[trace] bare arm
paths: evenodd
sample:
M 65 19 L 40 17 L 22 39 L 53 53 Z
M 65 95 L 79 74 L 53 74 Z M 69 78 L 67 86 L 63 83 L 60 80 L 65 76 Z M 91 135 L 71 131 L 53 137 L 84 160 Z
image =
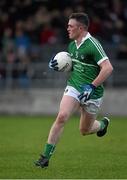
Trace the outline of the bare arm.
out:
M 97 87 L 98 86 L 104 82 L 109 76 L 112 72 L 113 70 L 113 68 L 109 60 L 107 60 L 103 61 L 100 65 L 100 67 L 101 69 L 99 74 L 92 83 L 93 85 Z

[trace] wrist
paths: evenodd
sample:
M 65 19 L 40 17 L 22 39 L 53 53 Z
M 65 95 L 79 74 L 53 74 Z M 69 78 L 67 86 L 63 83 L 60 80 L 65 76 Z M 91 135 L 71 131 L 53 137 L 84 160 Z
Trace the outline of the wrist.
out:
M 91 83 L 92 84 L 89 84 L 91 88 L 95 90 L 96 88 L 96 86 L 95 85 Z

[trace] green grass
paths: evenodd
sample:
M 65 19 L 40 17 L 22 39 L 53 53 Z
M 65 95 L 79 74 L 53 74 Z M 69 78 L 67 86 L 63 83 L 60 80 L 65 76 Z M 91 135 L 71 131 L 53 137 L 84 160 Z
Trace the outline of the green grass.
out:
M 112 118 L 112 122 L 109 128 L 108 134 L 104 138 L 99 138 L 95 135 L 91 135 L 84 137 L 80 135 L 78 128 L 79 121 L 77 117 L 73 118 L 66 124 L 64 132 L 54 154 L 51 159 L 50 165 L 47 169 L 43 169 L 35 167 L 33 162 L 38 158 L 47 139 L 48 133 L 51 126 L 53 122 L 53 117 L 23 116 L 0 116 L 0 179 L 14 179 L 18 178 L 29 179 L 70 179 L 68 178 L 76 179 L 126 179 L 127 177 L 127 119 L 122 117 Z

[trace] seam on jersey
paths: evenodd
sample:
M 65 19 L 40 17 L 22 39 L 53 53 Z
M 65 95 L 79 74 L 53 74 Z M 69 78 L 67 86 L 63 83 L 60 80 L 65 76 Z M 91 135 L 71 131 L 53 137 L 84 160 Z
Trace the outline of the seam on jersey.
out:
M 105 55 L 103 56 L 107 56 L 104 50 L 99 42 L 97 42 L 97 40 L 93 37 L 92 36 L 93 41 L 97 44 L 98 48 L 100 48 L 101 52 Z
M 95 38 L 91 37 L 90 39 L 92 42 L 96 47 L 102 56 L 106 56 L 106 55 L 103 49 L 100 44 L 99 44 Z
M 99 48 L 97 42 L 96 42 L 91 38 L 89 38 L 91 41 L 95 46 L 99 52 L 102 57 L 106 56 L 105 55 L 104 53 L 103 55 L 103 53 L 100 48 L 100 46 Z

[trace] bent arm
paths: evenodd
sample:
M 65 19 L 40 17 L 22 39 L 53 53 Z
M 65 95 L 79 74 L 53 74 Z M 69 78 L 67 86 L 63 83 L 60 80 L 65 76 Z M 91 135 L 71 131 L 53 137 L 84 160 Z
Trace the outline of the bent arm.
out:
M 92 83 L 93 85 L 97 87 L 98 86 L 101 84 L 109 77 L 113 70 L 113 68 L 109 60 L 108 59 L 104 61 L 100 64 L 100 69 L 101 69 L 99 74 Z

